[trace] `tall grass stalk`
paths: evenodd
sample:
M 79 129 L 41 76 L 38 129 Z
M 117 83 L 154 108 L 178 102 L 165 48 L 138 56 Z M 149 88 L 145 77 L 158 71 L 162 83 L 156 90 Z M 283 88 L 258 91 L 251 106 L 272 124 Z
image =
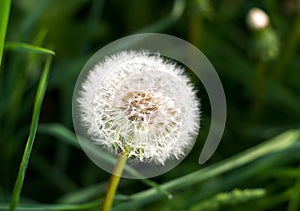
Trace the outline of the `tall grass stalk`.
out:
M 34 142 L 35 137 L 38 125 L 39 117 L 42 104 L 46 89 L 47 85 L 47 81 L 49 73 L 50 65 L 52 60 L 52 56 L 48 56 L 45 63 L 44 70 L 43 70 L 36 94 L 34 106 L 32 120 L 30 128 L 30 131 L 25 150 L 24 151 L 22 159 L 17 177 L 13 191 L 12 197 L 11 200 L 11 211 L 15 211 L 19 202 L 21 192 L 24 181 L 26 171 L 29 161 Z

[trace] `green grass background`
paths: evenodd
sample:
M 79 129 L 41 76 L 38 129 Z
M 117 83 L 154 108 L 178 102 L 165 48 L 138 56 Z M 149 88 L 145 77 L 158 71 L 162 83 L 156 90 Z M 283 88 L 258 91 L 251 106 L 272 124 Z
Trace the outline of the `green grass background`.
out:
M 110 42 L 127 35 L 143 32 L 158 32 L 170 34 L 186 40 L 200 49 L 208 58 L 214 66 L 223 84 L 227 100 L 227 123 L 222 141 L 213 157 L 205 165 L 197 165 L 198 157 L 209 128 L 210 120 L 208 99 L 204 88 L 199 87 L 203 113 L 202 127 L 195 147 L 183 162 L 166 174 L 147 180 L 136 180 L 122 179 L 114 204 L 113 210 L 192 210 L 281 210 L 296 211 L 300 209 L 300 145 L 299 141 L 300 99 L 299 43 L 300 31 L 300 2 L 296 0 L 275 1 L 271 0 L 254 1 L 240 0 L 172 0 L 123 0 L 64 0 L 0 0 L 0 60 L 2 55 L 0 70 L 0 210 L 9 210 L 10 204 L 14 207 L 18 205 L 18 210 L 98 210 L 110 175 L 93 164 L 86 156 L 79 146 L 73 130 L 71 106 L 73 90 L 77 77 L 86 61 L 99 49 Z M 247 27 L 246 20 L 247 12 L 254 7 L 259 7 L 266 11 L 270 18 L 270 26 L 262 31 L 252 31 Z

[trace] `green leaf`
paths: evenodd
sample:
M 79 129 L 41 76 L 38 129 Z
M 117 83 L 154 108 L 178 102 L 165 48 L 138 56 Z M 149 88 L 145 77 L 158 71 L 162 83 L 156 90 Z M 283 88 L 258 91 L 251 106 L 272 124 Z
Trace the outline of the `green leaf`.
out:
M 11 50 L 24 52 L 33 53 L 43 54 L 50 55 L 55 55 L 55 52 L 49 49 L 44 48 L 37 46 L 32 45 L 30 44 L 18 42 L 7 42 L 5 45 L 5 49 L 7 50 Z

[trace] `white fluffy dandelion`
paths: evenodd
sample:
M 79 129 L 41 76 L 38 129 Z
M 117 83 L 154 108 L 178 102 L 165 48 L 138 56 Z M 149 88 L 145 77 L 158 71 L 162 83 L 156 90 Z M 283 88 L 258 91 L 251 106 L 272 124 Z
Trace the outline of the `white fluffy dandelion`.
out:
M 78 99 L 81 122 L 87 130 L 87 134 L 95 143 L 100 145 L 113 154 L 117 155 L 121 153 L 132 161 L 147 162 L 157 164 L 163 164 L 169 159 L 178 159 L 183 156 L 193 143 L 193 139 L 197 135 L 199 128 L 199 102 L 193 87 L 190 82 L 187 76 L 183 75 L 184 69 L 169 60 L 165 59 L 159 55 L 146 52 L 128 51 L 124 51 L 106 58 L 97 64 L 89 71 L 85 80 L 82 85 Z

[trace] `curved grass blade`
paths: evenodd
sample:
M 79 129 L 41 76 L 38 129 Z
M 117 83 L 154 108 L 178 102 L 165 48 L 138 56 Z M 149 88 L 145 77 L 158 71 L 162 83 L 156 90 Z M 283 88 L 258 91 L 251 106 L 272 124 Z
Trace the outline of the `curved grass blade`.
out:
M 38 125 L 39 117 L 42 104 L 46 89 L 48 76 L 51 63 L 52 57 L 48 56 L 46 60 L 45 64 L 38 87 L 36 95 L 35 100 L 32 119 L 29 136 L 27 142 L 23 155 L 19 170 L 15 184 L 12 196 L 11 203 L 11 210 L 14 211 L 16 210 L 20 197 L 21 192 L 24 181 L 26 171 L 30 157 L 35 137 Z
M 3 0 L 2 2 L 1 0 L 0 13 L 0 67 L 1 65 L 2 57 L 4 46 L 6 34 L 8 21 L 9 17 L 10 11 L 11 0 Z
M 49 49 L 48 49 L 41 47 L 29 44 L 20 42 L 7 42 L 4 47 L 5 47 L 5 50 L 11 50 L 25 52 L 32 53 L 36 53 L 50 55 L 55 55 L 55 52 Z
M 205 180 L 229 171 L 240 167 L 250 163 L 258 159 L 271 154 L 281 151 L 286 150 L 292 147 L 296 146 L 300 136 L 300 131 L 296 130 L 291 130 L 279 135 L 272 139 L 256 146 L 241 153 L 231 157 L 225 160 L 194 172 L 160 185 L 160 187 L 164 189 L 169 191 L 173 191 L 188 187 L 192 185 Z M 163 196 L 159 195 L 153 188 L 131 195 L 130 198 L 131 200 L 113 207 L 113 210 L 123 210 L 126 208 L 133 209 L 139 207 L 157 200 Z

